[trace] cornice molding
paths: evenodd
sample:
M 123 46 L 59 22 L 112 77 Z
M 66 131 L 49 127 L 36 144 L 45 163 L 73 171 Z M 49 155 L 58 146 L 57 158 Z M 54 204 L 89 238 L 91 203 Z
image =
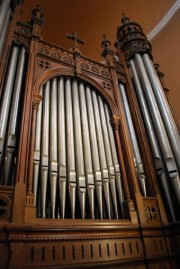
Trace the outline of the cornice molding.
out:
M 173 5 L 168 11 L 166 14 L 161 20 L 153 29 L 147 36 L 147 39 L 150 41 L 158 35 L 167 25 L 173 17 L 178 11 L 180 8 L 180 0 L 177 0 Z

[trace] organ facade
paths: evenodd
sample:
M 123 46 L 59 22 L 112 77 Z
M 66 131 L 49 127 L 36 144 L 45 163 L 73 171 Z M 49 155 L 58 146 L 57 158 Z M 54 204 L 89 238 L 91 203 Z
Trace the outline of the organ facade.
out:
M 170 106 L 160 72 L 156 69 L 151 52 L 151 46 L 138 23 L 132 22 L 124 14 L 117 33 L 116 49 L 112 50 L 110 42 L 104 34 L 101 44 L 104 63 L 100 63 L 86 57 L 79 51 L 79 43 L 83 43 L 75 33 L 67 36 L 74 40 L 73 49 L 67 50 L 43 40 L 40 34 L 44 18 L 41 8 L 37 6 L 32 12 L 32 16 L 29 22 L 21 22 L 18 17 L 23 1 L 3 0 L 1 3 L 0 16 L 0 161 L 0 268 L 136 268 L 178 268 L 179 260 L 180 181 L 179 177 L 180 167 L 180 152 L 179 133 Z

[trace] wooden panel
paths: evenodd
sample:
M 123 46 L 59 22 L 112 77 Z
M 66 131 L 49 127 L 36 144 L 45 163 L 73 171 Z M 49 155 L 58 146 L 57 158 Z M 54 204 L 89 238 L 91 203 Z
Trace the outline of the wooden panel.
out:
M 143 257 L 143 248 L 142 243 L 140 239 L 136 238 L 137 239 L 125 239 L 123 240 L 119 239 L 97 240 L 85 240 L 65 242 L 51 242 L 25 243 L 23 247 L 23 252 L 22 257 L 24 268 L 33 268 L 39 266 L 57 266 L 75 264 L 86 264 L 98 262 L 112 261 L 132 259 L 136 258 L 137 259 Z

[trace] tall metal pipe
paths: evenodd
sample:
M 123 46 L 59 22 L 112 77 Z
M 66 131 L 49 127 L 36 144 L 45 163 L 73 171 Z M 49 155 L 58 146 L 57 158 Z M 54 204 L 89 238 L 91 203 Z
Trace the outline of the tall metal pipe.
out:
M 115 173 L 115 169 L 113 164 L 111 151 L 110 144 L 110 140 L 108 131 L 107 127 L 106 122 L 105 112 L 104 103 L 101 96 L 99 94 L 98 99 L 101 123 L 103 136 L 104 140 L 106 157 L 109 174 L 110 180 L 111 197 L 112 197 L 113 204 L 115 215 L 115 216 L 118 220 L 118 214 L 117 201 L 116 192 Z
M 4 26 L 6 19 L 8 11 L 9 7 L 10 9 L 10 4 L 11 0 L 1 0 L 0 5 L 0 42 L 2 42 L 1 38 L 4 27 Z
M 158 139 L 163 155 L 164 159 L 173 188 L 178 202 L 180 202 L 180 189 L 179 176 L 176 164 L 174 158 L 164 126 L 162 120 L 156 101 L 153 92 L 152 88 L 145 69 L 144 64 L 140 55 L 136 53 L 135 55 L 135 59 L 140 73 L 140 77 L 144 88 L 144 92 L 150 109 L 150 111 L 156 131 L 156 132 Z
M 163 157 L 160 150 L 154 127 L 148 107 L 145 98 L 141 84 L 137 73 L 135 65 L 133 60 L 130 60 L 130 66 L 132 74 L 134 81 L 136 92 L 141 109 L 147 131 L 147 133 L 149 140 L 156 170 L 158 178 L 161 183 L 162 188 L 165 195 L 165 199 L 166 199 L 170 214 L 172 219 L 175 220 L 175 214 L 173 206 L 173 204 L 171 196 L 169 189 L 168 179 L 167 176 L 166 171 L 163 160 Z
M 9 62 L 6 75 L 4 87 L 4 94 L 2 103 L 1 107 L 0 122 L 0 139 L 3 139 L 6 131 L 8 115 L 10 105 L 11 101 L 12 92 L 14 81 L 18 56 L 19 51 L 19 47 L 15 46 L 13 46 L 12 49 L 10 56 Z
M 25 50 L 23 47 L 20 49 L 19 56 L 17 66 L 15 79 L 13 88 L 12 99 L 12 104 L 9 113 L 10 114 L 8 130 L 7 137 L 8 137 L 6 147 L 6 152 L 7 150 L 6 157 L 6 166 L 4 176 L 4 185 L 8 184 L 9 179 L 11 178 L 13 173 L 14 161 L 16 145 L 17 128 L 19 121 L 19 114 L 18 116 L 19 108 L 19 104 L 21 96 L 22 91 L 23 75 L 25 64 Z M 13 185 L 13 182 L 10 183 Z
M 9 22 L 11 14 L 11 9 L 8 9 L 7 15 L 4 23 L 3 29 L 0 40 L 0 57 L 1 57 L 5 43 L 8 29 Z
M 134 158 L 135 156 L 136 167 L 138 175 L 140 185 L 142 193 L 142 195 L 146 197 L 147 196 L 146 183 L 146 178 L 144 170 L 144 168 L 141 156 L 137 139 L 133 123 L 130 110 L 129 108 L 129 104 L 127 98 L 125 89 L 124 85 L 120 83 L 119 86 L 121 93 L 126 118 L 128 126 L 130 137 L 133 150 Z
M 33 186 L 34 200 L 34 204 L 36 207 L 37 199 L 37 191 L 39 175 L 40 159 L 41 150 L 40 152 L 41 146 L 41 131 L 42 113 L 42 102 L 40 102 L 38 109 L 36 121 L 36 129 L 35 140 L 34 155 L 34 159 L 33 176 Z M 41 87 L 39 92 L 41 96 L 43 92 L 43 87 Z
M 74 131 L 73 120 L 72 101 L 71 86 L 71 82 L 70 78 L 67 78 L 65 82 L 65 93 L 66 117 L 66 127 L 67 147 L 67 155 L 68 173 L 68 177 L 70 202 L 71 210 L 71 215 L 74 220 L 75 217 L 75 213 L 76 193 L 76 176 L 75 161 L 75 157 L 74 138 Z
M 102 188 L 102 176 L 100 168 L 99 152 L 98 147 L 96 130 L 95 123 L 94 112 L 93 108 L 92 99 L 91 90 L 89 86 L 86 86 L 85 92 L 86 90 L 86 100 L 88 116 L 89 129 L 91 149 L 92 159 L 94 173 L 95 179 L 96 188 L 96 192 L 98 204 L 99 215 L 102 220 L 103 218 L 103 207 Z
M 80 104 L 81 122 L 82 129 L 83 147 L 84 157 L 85 171 L 87 183 L 87 190 L 89 205 L 90 210 L 91 218 L 94 219 L 94 189 L 95 191 L 94 178 L 92 162 L 91 150 L 89 128 L 88 122 L 87 109 L 85 95 L 85 88 L 83 83 L 81 82 L 80 81 L 79 88 L 79 100 Z
M 3 92 L 3 97 L 0 109 L 0 165 L 2 165 L 2 158 L 5 140 L 6 131 L 7 131 L 8 118 L 10 110 L 10 106 L 12 98 L 12 94 L 13 90 L 14 82 L 15 75 L 17 63 L 19 50 L 19 47 L 15 46 L 13 46 L 11 52 L 7 69 L 5 80 L 3 88 L 4 94 Z M 1 184 L 3 183 L 1 178 Z
M 50 183 L 51 203 L 51 210 L 52 218 L 56 217 L 55 216 L 56 197 L 57 185 L 57 174 L 58 170 L 57 149 L 57 79 L 55 78 L 51 81 L 50 96 L 50 124 L 49 128 L 50 134 Z
M 170 109 L 161 84 L 157 75 L 157 73 L 151 60 L 148 54 L 145 54 L 142 56 L 147 73 L 151 83 L 156 100 L 163 120 L 170 143 L 175 157 L 176 163 L 180 173 L 180 139 L 178 131 L 175 123 Z
M 59 172 L 59 186 L 60 202 L 60 206 L 61 218 L 63 219 L 65 218 L 66 192 L 66 181 L 67 177 L 66 172 L 66 147 L 65 120 L 65 103 L 64 84 L 64 79 L 62 76 L 58 81 L 58 152 Z
M 46 209 L 47 183 L 48 179 L 49 161 L 49 117 L 50 97 L 50 81 L 48 81 L 45 85 L 43 91 L 43 108 L 42 127 L 42 138 L 41 157 L 41 202 L 42 214 L 42 218 L 45 218 L 46 216 Z
M 94 113 L 96 130 L 97 135 L 98 147 L 100 160 L 100 164 L 103 178 L 103 183 L 105 198 L 107 214 L 109 219 L 111 219 L 111 214 L 110 197 L 109 180 L 109 176 L 107 166 L 105 151 L 104 143 L 104 139 L 102 133 L 102 129 L 99 111 L 99 108 L 97 100 L 97 95 L 95 91 L 92 91 L 92 97 Z
M 117 188 L 118 198 L 120 203 L 121 213 L 123 218 L 125 217 L 125 213 L 124 208 L 125 205 L 124 196 L 122 184 L 121 177 L 120 169 L 118 161 L 116 145 L 115 144 L 115 140 L 113 131 L 112 126 L 110 122 L 110 115 L 109 110 L 106 104 L 104 104 L 106 118 L 106 122 L 110 139 L 110 142 L 112 155 L 115 171 L 116 186 Z
M 86 189 L 85 175 L 84 164 L 83 143 L 82 138 L 81 122 L 80 113 L 79 94 L 78 83 L 76 79 L 73 79 L 72 83 L 73 111 L 74 129 L 75 149 L 76 169 L 77 176 L 78 190 L 79 201 L 81 214 L 82 219 L 86 218 L 85 217 L 85 209 Z

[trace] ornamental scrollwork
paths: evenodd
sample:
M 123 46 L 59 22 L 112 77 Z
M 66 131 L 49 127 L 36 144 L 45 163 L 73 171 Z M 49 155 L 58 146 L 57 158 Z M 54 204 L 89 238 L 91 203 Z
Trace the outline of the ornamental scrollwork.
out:
M 48 55 L 50 54 L 50 51 L 47 49 L 43 47 L 42 46 L 39 50 L 39 52 L 43 54 Z
M 126 50 L 125 48 L 125 56 L 126 60 L 129 60 L 137 51 L 138 53 L 143 52 L 150 53 L 151 48 L 150 47 L 148 42 L 144 41 L 140 42 L 136 42 L 132 43 L 131 44 Z
M 100 73 L 99 69 L 95 66 L 92 66 L 91 68 L 91 72 L 92 71 L 96 73 Z
M 106 71 L 102 70 L 101 72 L 101 76 L 102 75 L 105 77 L 109 77 L 109 73 Z
M 31 35 L 30 31 L 28 29 L 21 27 L 19 29 L 18 27 L 18 32 L 24 35 L 29 36 Z
M 73 64 L 74 62 L 72 58 L 68 56 L 64 56 L 63 59 L 63 61 L 68 63 Z
M 58 53 L 56 52 L 52 52 L 51 54 L 51 58 L 52 57 L 56 59 L 59 60 L 63 57 Z
M 88 64 L 84 63 L 83 64 L 82 62 L 81 67 L 87 70 L 89 70 L 89 68 Z

